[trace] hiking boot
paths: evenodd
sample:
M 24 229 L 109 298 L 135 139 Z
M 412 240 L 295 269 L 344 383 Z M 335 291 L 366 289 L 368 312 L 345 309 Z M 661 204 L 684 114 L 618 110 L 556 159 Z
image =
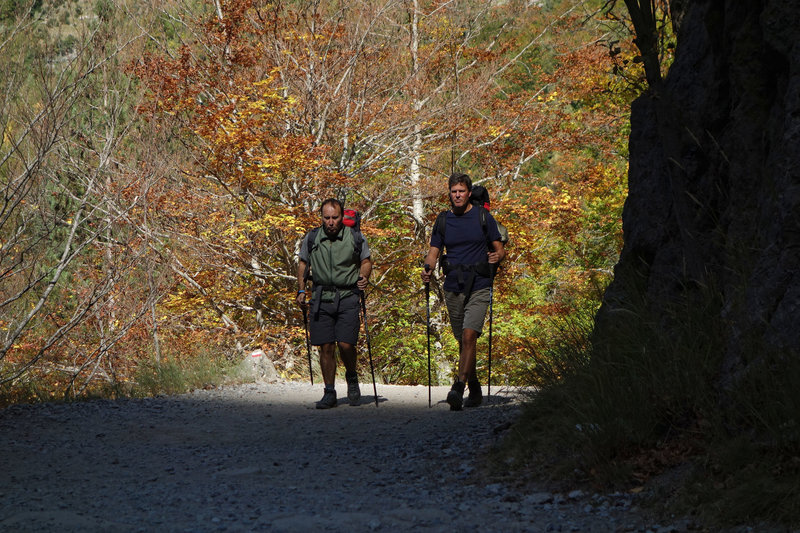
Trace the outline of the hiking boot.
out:
M 465 383 L 463 382 L 457 381 L 452 387 L 447 396 L 446 402 L 450 405 L 450 411 L 458 411 L 462 410 L 463 402 L 463 394 L 465 387 Z
M 361 396 L 359 384 L 358 380 L 358 376 L 355 372 L 352 374 L 346 373 L 347 391 L 347 396 L 351 406 L 358 405 Z
M 482 404 L 482 393 L 480 385 L 477 380 L 471 381 L 468 384 L 469 392 L 468 397 L 464 400 L 463 405 L 466 408 L 476 407 Z
M 337 406 L 337 400 L 336 391 L 333 389 L 326 389 L 324 390 L 324 394 L 321 400 L 317 402 L 316 407 L 318 409 L 327 409 L 332 408 Z

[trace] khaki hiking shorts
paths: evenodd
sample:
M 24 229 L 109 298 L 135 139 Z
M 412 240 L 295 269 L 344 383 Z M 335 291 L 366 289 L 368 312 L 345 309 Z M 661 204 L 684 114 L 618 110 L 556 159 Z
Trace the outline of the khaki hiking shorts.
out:
M 490 301 L 490 293 L 491 289 L 488 287 L 472 292 L 468 300 L 465 294 L 445 291 L 445 300 L 448 311 L 451 326 L 454 337 L 460 342 L 463 329 L 471 329 L 477 332 L 479 337 L 481 333 Z

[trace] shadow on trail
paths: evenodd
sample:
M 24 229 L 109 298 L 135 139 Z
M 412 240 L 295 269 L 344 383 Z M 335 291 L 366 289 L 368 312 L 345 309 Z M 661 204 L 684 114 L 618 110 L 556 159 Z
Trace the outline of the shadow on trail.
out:
M 492 439 L 494 429 L 508 419 L 510 398 L 492 395 L 491 402 L 456 415 L 438 401 L 446 396 L 447 387 L 435 387 L 436 403 L 429 409 L 427 387 L 378 386 L 378 408 L 373 395 L 363 395 L 358 406 L 350 406 L 346 400 L 334 409 L 319 410 L 314 407 L 322 393 L 319 387 L 288 385 L 244 385 L 239 387 L 168 397 L 14 406 L 0 411 L 0 510 L 0 529 L 28 531 L 135 530 L 200 531 L 216 529 L 218 525 L 266 524 L 295 512 L 314 517 L 323 503 L 345 483 L 350 493 L 378 493 L 371 516 L 391 507 L 396 495 L 438 490 L 442 480 L 466 461 L 458 451 L 467 426 L 474 451 Z M 411 482 L 413 489 L 401 488 Z

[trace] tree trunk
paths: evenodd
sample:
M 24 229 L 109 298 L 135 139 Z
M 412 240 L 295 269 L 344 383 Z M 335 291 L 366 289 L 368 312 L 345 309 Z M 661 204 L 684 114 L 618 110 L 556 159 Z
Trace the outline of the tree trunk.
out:
M 424 215 L 424 209 L 420 187 L 421 175 L 421 167 L 422 133 L 419 115 L 424 105 L 418 92 L 415 81 L 413 93 L 415 114 L 417 119 L 414 124 L 414 129 L 409 154 L 410 161 L 409 174 L 410 185 L 412 193 L 412 215 L 418 228 L 423 232 L 425 224 Z M 419 8 L 418 1 L 414 0 L 412 4 L 410 49 L 412 62 L 412 77 L 417 77 L 420 68 L 418 55 L 419 47 Z

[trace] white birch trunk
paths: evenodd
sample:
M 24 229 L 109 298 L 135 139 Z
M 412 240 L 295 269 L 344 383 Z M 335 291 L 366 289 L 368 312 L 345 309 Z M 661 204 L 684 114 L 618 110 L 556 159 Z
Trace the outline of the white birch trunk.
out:
M 411 213 L 418 227 L 422 228 L 424 224 L 424 216 L 422 194 L 420 187 L 421 177 L 421 160 L 422 136 L 419 113 L 423 105 L 415 85 L 414 94 L 414 103 L 415 119 L 413 139 L 409 152 L 410 163 L 409 168 L 409 178 L 412 195 L 412 206 Z M 417 77 L 419 70 L 419 59 L 418 55 L 419 45 L 419 7 L 418 0 L 413 0 L 413 9 L 411 21 L 411 35 L 410 50 L 412 62 L 412 77 Z

